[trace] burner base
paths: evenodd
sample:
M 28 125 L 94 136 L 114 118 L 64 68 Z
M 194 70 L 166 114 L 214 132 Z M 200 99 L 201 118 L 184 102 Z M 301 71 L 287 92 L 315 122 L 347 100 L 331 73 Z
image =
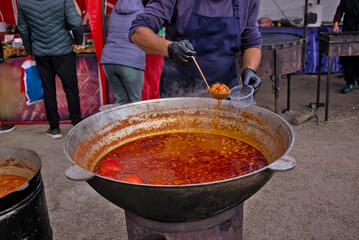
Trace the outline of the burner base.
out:
M 125 211 L 128 237 L 129 240 L 191 240 L 195 239 L 197 240 L 220 239 L 235 239 L 242 240 L 243 224 L 243 202 L 241 204 L 212 217 L 206 219 L 190 222 L 161 222 L 143 218 L 128 211 Z

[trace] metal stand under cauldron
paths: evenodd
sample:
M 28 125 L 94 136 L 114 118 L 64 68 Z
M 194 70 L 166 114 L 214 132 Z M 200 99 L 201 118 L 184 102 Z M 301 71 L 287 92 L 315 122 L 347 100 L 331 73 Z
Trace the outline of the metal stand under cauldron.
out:
M 304 41 L 302 36 L 297 34 L 281 33 L 262 33 L 263 38 L 262 49 L 262 62 L 258 70 L 258 76 L 274 76 L 274 83 L 275 105 L 275 113 L 279 112 L 278 106 L 279 94 L 279 75 L 287 75 L 287 106 L 286 111 L 290 111 L 291 83 L 291 74 L 301 69 L 303 65 L 303 47 Z
M 311 23 L 316 23 L 317 19 L 317 15 L 314 13 L 308 13 L 308 0 L 305 0 L 304 9 L 304 17 L 303 36 L 298 34 L 284 33 L 276 32 L 278 33 L 262 33 L 263 40 L 262 45 L 262 57 L 260 65 L 257 71 L 257 75 L 261 77 L 274 77 L 274 88 L 275 102 L 274 113 L 279 113 L 278 105 L 279 95 L 279 75 L 286 75 L 288 83 L 287 88 L 287 108 L 281 112 L 290 111 L 291 85 L 291 74 L 296 72 L 303 68 L 305 64 L 307 35 L 307 26 Z M 238 53 L 236 58 L 237 64 L 237 72 L 240 76 L 242 72 L 241 59 L 241 53 Z M 320 0 L 316 3 L 320 4 Z M 283 13 L 281 9 L 279 10 Z
M 354 31 L 352 32 L 328 33 L 320 33 L 319 38 L 319 60 L 318 69 L 317 92 L 316 109 L 321 106 L 320 102 L 320 88 L 321 74 L 322 54 L 326 54 L 328 57 L 328 67 L 326 87 L 325 113 L 325 121 L 328 121 L 329 103 L 330 76 L 331 74 L 331 56 L 359 56 L 359 31 Z
M 279 113 L 278 105 L 279 95 L 279 79 L 280 75 L 287 75 L 288 84 L 287 91 L 287 107 L 286 111 L 290 111 L 290 102 L 291 74 L 301 69 L 303 65 L 303 49 L 304 41 L 302 36 L 298 34 L 284 33 L 262 33 L 263 40 L 262 45 L 262 58 L 261 63 L 257 71 L 257 75 L 261 77 L 274 77 L 274 84 L 275 106 L 274 113 Z M 238 53 L 237 60 L 237 64 L 238 74 L 240 74 L 242 70 L 241 61 L 241 55 Z
M 180 223 L 174 222 L 162 222 L 150 220 L 137 215 L 125 210 L 127 230 L 129 240 L 135 240 L 139 239 L 144 240 L 191 240 L 196 239 L 196 240 L 219 239 L 233 239 L 240 240 L 242 239 L 243 225 L 243 203 L 236 206 L 217 215 L 201 220 L 190 222 L 184 222 Z

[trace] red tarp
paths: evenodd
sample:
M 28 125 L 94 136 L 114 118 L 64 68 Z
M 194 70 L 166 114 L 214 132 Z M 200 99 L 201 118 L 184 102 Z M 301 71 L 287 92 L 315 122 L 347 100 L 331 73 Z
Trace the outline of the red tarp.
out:
M 142 100 L 155 99 L 160 97 L 159 90 L 159 84 L 162 67 L 164 61 L 162 56 L 158 55 L 150 54 L 146 54 L 146 66 L 144 74 L 144 83 L 142 93 Z
M 100 61 L 103 47 L 104 45 L 103 37 L 103 33 L 101 7 L 101 0 L 85 0 L 86 10 L 87 8 L 87 14 L 90 26 L 96 52 L 96 54 L 98 62 Z M 107 104 L 107 99 L 106 78 L 104 71 L 101 65 L 99 63 L 100 75 L 100 86 L 102 94 L 101 98 L 103 104 Z
M 16 25 L 17 23 L 17 6 L 18 0 L 1 0 L 0 9 L 0 22 L 6 22 L 7 24 Z

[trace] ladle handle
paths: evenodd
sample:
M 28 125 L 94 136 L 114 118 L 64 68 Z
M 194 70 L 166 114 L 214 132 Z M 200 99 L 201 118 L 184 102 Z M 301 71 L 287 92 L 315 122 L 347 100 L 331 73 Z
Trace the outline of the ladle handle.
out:
M 296 166 L 296 161 L 294 158 L 287 155 L 285 155 L 271 164 L 270 164 L 268 169 L 272 171 L 280 171 L 280 172 L 284 171 L 288 171 L 292 169 Z
M 76 165 L 73 165 L 66 169 L 65 174 L 68 179 L 75 181 L 86 181 L 92 179 L 95 175 L 96 174 L 87 171 L 80 167 Z
M 202 71 L 197 62 L 194 56 L 192 56 L 193 59 L 195 63 L 203 78 L 208 88 L 209 89 L 210 89 L 209 84 L 207 82 L 206 78 L 205 78 L 203 73 L 202 72 Z

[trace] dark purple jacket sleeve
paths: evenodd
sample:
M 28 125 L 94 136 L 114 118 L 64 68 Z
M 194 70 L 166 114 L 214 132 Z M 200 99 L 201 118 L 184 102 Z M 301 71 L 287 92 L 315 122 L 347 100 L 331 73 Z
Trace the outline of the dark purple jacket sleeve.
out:
M 333 23 L 336 22 L 338 22 L 338 24 L 340 23 L 343 16 L 344 11 L 343 13 L 344 0 L 341 0 L 340 3 L 337 8 L 336 12 L 334 16 Z
M 257 19 L 258 19 L 259 4 L 259 0 L 249 0 L 247 1 L 241 1 L 241 8 L 240 12 L 241 18 L 241 25 L 242 29 L 241 40 L 241 47 L 242 49 L 253 48 L 257 48 L 261 49 L 262 37 L 259 31 L 258 27 L 259 27 Z

